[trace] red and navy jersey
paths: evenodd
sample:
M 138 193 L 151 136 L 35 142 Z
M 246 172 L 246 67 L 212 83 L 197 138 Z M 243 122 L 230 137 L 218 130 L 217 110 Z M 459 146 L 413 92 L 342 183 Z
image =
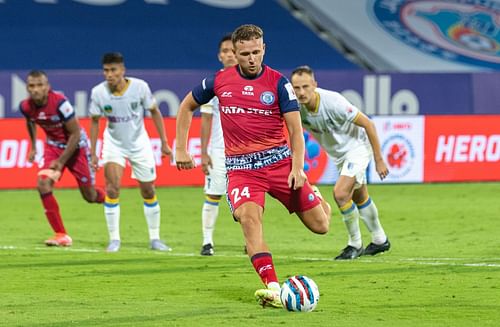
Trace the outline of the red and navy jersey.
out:
M 47 137 L 47 143 L 63 147 L 67 142 L 69 134 L 64 127 L 64 123 L 76 116 L 74 109 L 63 94 L 49 90 L 47 102 L 44 106 L 37 106 L 31 98 L 27 98 L 20 103 L 20 111 L 25 117 L 38 125 L 43 129 Z
M 286 144 L 283 114 L 288 112 L 300 110 L 292 85 L 285 76 L 267 66 L 263 65 L 263 71 L 254 78 L 247 78 L 240 73 L 239 65 L 217 72 L 213 77 L 204 79 L 201 84 L 192 90 L 192 94 L 196 102 L 200 105 L 206 103 L 215 95 L 219 100 L 219 106 L 225 146 L 225 151 L 227 156 L 241 155 L 270 149 Z

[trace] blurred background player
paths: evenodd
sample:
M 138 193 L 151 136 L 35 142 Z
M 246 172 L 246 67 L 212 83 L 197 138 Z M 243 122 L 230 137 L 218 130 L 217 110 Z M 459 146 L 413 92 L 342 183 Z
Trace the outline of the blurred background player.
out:
M 321 145 L 334 159 L 339 172 L 339 177 L 334 188 L 334 198 L 340 210 L 349 235 L 348 244 L 335 259 L 337 260 L 357 258 L 361 255 L 372 255 L 389 250 L 390 243 L 380 223 L 377 209 L 367 190 L 366 171 L 368 165 L 373 155 L 377 172 L 382 180 L 390 173 L 383 159 L 375 126 L 372 121 L 357 108 L 350 103 L 340 93 L 318 88 L 312 69 L 307 66 L 302 66 L 295 69 L 292 73 L 291 80 L 301 106 L 300 111 L 304 128 L 311 132 L 316 139 Z M 363 220 L 371 234 L 372 241 L 364 250 L 359 225 L 359 216 Z
M 104 191 L 94 188 L 94 173 L 90 167 L 88 141 L 85 131 L 80 128 L 74 109 L 65 96 L 52 90 L 45 72 L 33 69 L 27 76 L 27 89 L 29 97 L 20 103 L 20 111 L 25 116 L 31 144 L 31 149 L 28 156 L 29 162 L 33 162 L 36 155 L 36 125 L 40 126 L 46 134 L 46 141 L 44 147 L 43 167 L 38 174 L 37 186 L 47 218 L 55 234 L 52 238 L 45 241 L 46 246 L 72 246 L 72 239 L 66 232 L 57 201 L 52 192 L 55 183 L 67 167 L 77 181 L 81 194 L 86 201 L 92 203 L 102 203 L 104 199 Z
M 205 79 L 183 98 L 178 112 L 176 131 L 176 162 L 178 169 L 192 169 L 194 165 L 193 157 L 187 152 L 187 137 L 194 110 L 200 105 L 208 102 L 216 95 L 220 103 L 221 123 L 224 135 L 226 166 L 228 173 L 228 198 L 234 219 L 240 223 L 245 240 L 248 256 L 266 288 L 257 290 L 254 295 L 261 305 L 282 308 L 279 297 L 280 287 L 269 248 L 264 239 L 262 222 L 266 192 L 277 199 L 290 211 L 297 214 L 306 227 L 315 233 L 324 234 L 328 232 L 330 216 L 329 205 L 317 197 L 308 182 L 303 170 L 305 148 L 298 103 L 291 84 L 283 75 L 262 63 L 265 51 L 262 28 L 254 25 L 241 25 L 232 34 L 233 47 L 238 65 L 219 71 L 213 76 Z M 289 148 L 283 129 L 285 124 L 288 130 L 291 149 Z
M 89 111 L 92 118 L 90 132 L 92 155 L 92 164 L 94 169 L 98 169 L 98 158 L 96 154 L 96 147 L 99 130 L 99 121 L 102 115 L 106 117 L 107 123 L 103 136 L 102 158 L 104 165 L 104 171 L 106 187 L 106 195 L 104 203 L 104 210 L 110 238 L 110 242 L 107 248 L 107 252 L 118 252 L 121 242 L 119 227 L 120 215 L 119 197 L 121 180 L 127 159 L 132 167 L 132 178 L 138 180 L 142 197 L 144 201 L 144 214 L 148 225 L 151 250 L 170 251 L 170 247 L 163 243 L 160 239 L 160 206 L 155 191 L 154 182 L 156 178 L 156 165 L 149 137 L 144 126 L 144 111 L 148 109 L 160 138 L 162 156 L 171 154 L 171 150 L 167 142 L 163 119 L 160 111 L 147 83 L 142 80 L 130 77 L 125 77 L 125 68 L 123 56 L 119 53 L 105 53 L 102 59 L 103 69 L 105 80 L 92 89 L 90 106 Z
M 226 187 L 227 181 L 226 174 L 224 148 L 224 142 L 220 118 L 218 97 L 214 97 L 207 103 L 200 107 L 201 115 L 201 148 L 202 170 L 205 175 L 205 183 L 204 190 L 206 198 L 202 210 L 202 226 L 203 240 L 202 244 L 201 255 L 210 256 L 214 254 L 214 248 L 213 235 L 219 211 L 219 205 L 222 195 L 226 194 Z M 231 39 L 231 34 L 227 34 L 220 40 L 218 50 L 218 59 L 225 68 L 233 66 L 237 63 L 233 51 L 233 47 Z

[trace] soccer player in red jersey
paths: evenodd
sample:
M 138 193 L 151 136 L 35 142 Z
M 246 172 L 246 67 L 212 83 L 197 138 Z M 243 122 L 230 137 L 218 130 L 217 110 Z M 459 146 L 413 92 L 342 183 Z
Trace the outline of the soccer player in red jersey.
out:
M 20 110 L 26 119 L 27 127 L 31 143 L 31 149 L 28 156 L 29 162 L 33 162 L 36 155 L 36 125 L 40 126 L 44 131 L 47 137 L 44 146 L 44 152 L 43 165 L 38 174 L 37 186 L 47 218 L 56 235 L 44 242 L 49 246 L 72 246 L 72 239 L 66 232 L 61 216 L 58 204 L 52 192 L 54 185 L 66 168 L 72 173 L 76 180 L 83 198 L 90 203 L 102 203 L 104 199 L 104 191 L 94 188 L 94 175 L 89 162 L 90 155 L 86 133 L 79 125 L 74 109 L 64 95 L 51 90 L 47 75 L 42 71 L 34 70 L 29 73 L 27 79 L 27 90 L 30 96 L 20 103 Z
M 219 99 L 221 120 L 225 144 L 226 166 L 228 173 L 228 199 L 234 218 L 240 223 L 246 243 L 247 252 L 256 271 L 267 288 L 255 291 L 256 299 L 264 306 L 281 307 L 279 296 L 280 287 L 269 248 L 264 239 L 262 221 L 264 208 L 265 192 L 279 200 L 291 213 L 295 212 L 307 228 L 316 233 L 323 234 L 328 233 L 330 218 L 330 206 L 319 196 L 315 194 L 303 170 L 305 148 L 298 103 L 292 85 L 281 73 L 263 64 L 265 49 L 262 29 L 254 25 L 242 25 L 235 30 L 232 35 L 233 46 L 238 65 L 218 72 L 213 76 L 205 79 L 184 98 L 179 109 L 177 119 L 176 163 L 178 169 L 190 169 L 194 167 L 194 162 L 187 150 L 187 138 L 193 112 L 198 106 L 207 102 L 215 95 Z M 284 131 L 285 125 L 288 131 L 290 146 L 288 146 Z

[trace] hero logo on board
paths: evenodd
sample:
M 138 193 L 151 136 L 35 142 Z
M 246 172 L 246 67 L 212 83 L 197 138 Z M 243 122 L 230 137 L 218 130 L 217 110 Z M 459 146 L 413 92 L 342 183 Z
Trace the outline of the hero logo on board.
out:
M 498 69 L 500 64 L 500 0 L 416 0 L 412 1 L 394 0 L 372 0 L 372 9 L 375 18 L 380 25 L 395 38 L 423 52 L 452 61 L 489 68 Z
M 253 4 L 255 0 L 194 0 L 203 4 L 214 7 L 226 9 L 241 9 L 249 7 Z M 75 2 L 87 5 L 96 6 L 114 6 L 124 4 L 128 0 L 72 0 Z M 167 5 L 169 4 L 169 0 L 143 0 L 146 4 Z M 41 4 L 56 4 L 61 0 L 32 0 L 35 2 Z M 0 4 L 4 3 L 8 0 L 0 0 Z

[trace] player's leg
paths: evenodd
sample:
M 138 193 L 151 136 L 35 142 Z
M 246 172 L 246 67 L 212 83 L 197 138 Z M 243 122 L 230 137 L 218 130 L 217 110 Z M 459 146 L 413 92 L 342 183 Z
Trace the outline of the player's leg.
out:
M 212 256 L 214 253 L 214 246 L 213 235 L 215 228 L 215 224 L 218 216 L 221 197 L 220 195 L 206 194 L 202 209 L 202 233 L 203 237 L 202 246 L 200 254 L 206 256 Z
M 105 193 L 102 189 L 95 187 L 95 173 L 90 165 L 90 156 L 89 149 L 85 147 L 86 148 L 79 148 L 67 163 L 67 167 L 75 178 L 79 186 L 80 193 L 85 200 L 90 203 L 104 203 Z
M 241 171 L 232 171 L 228 172 L 228 197 L 229 205 L 235 220 L 239 222 L 245 239 L 247 254 L 250 259 L 255 270 L 266 288 L 257 290 L 255 296 L 258 302 L 264 306 L 280 307 L 279 292 L 280 286 L 277 277 L 271 253 L 267 244 L 264 239 L 262 220 L 263 210 L 265 202 L 265 193 L 268 189 L 266 178 L 266 174 L 262 169 L 257 170 Z
M 121 179 L 123 175 L 124 165 L 109 161 L 104 164 L 105 185 L 106 193 L 104 203 L 104 210 L 108 231 L 110 241 L 106 251 L 110 252 L 117 252 L 120 248 L 121 241 L 120 232 L 120 205 L 119 200 Z
M 200 252 L 201 255 L 210 256 L 214 254 L 214 245 L 213 236 L 219 212 L 219 206 L 222 195 L 226 193 L 226 186 L 227 182 L 225 165 L 224 160 L 225 159 L 223 150 L 219 151 L 213 151 L 210 153 L 212 160 L 212 168 L 209 168 L 209 175 L 205 177 L 205 185 L 204 189 L 205 195 L 205 200 L 202 209 L 202 233 L 203 237 L 202 248 Z
M 141 152 L 135 154 L 129 157 L 132 168 L 132 178 L 138 180 L 143 201 L 144 206 L 143 209 L 148 228 L 151 249 L 161 251 L 171 251 L 171 248 L 160 239 L 160 232 L 161 210 L 159 202 L 155 191 L 154 182 L 156 179 L 156 166 L 152 150 L 150 146 L 144 148 Z
M 373 255 L 390 250 L 391 245 L 379 220 L 377 207 L 368 193 L 367 185 L 363 184 L 360 188 L 355 190 L 353 195 L 353 199 L 356 204 L 362 220 L 371 234 L 372 240 L 370 244 L 364 249 L 364 255 Z
M 352 200 L 352 197 L 356 181 L 354 177 L 342 175 L 340 175 L 334 187 L 334 198 L 339 209 L 344 223 L 348 233 L 348 240 L 347 245 L 335 259 L 340 260 L 353 259 L 359 257 L 363 251 L 361 234 L 359 224 L 359 212 L 356 206 Z
M 72 246 L 72 241 L 71 239 L 67 234 L 61 215 L 58 203 L 53 193 L 53 189 L 55 181 L 53 176 L 48 169 L 50 162 L 58 158 L 63 149 L 56 148 L 52 146 L 46 145 L 44 149 L 44 165 L 38 174 L 37 183 L 37 187 L 47 219 L 53 230 L 55 235 L 45 241 L 45 244 L 49 246 Z

